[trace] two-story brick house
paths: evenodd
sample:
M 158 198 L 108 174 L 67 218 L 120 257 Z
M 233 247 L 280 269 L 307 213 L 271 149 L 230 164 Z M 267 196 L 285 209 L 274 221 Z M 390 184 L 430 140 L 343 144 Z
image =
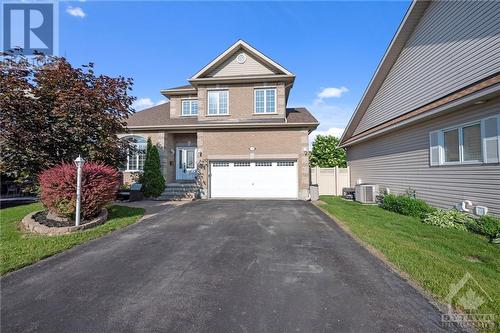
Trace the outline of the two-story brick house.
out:
M 140 148 L 144 147 L 146 138 L 150 137 L 160 150 L 163 173 L 173 196 L 181 184 L 197 182 L 208 198 L 294 198 L 307 199 L 309 192 L 308 134 L 318 126 L 318 121 L 304 108 L 287 108 L 287 102 L 295 77 L 292 73 L 245 42 L 239 40 L 188 80 L 190 85 L 161 90 L 162 94 L 168 98 L 169 102 L 136 113 L 129 119 L 125 138 L 130 139 Z M 144 154 L 139 148 L 129 155 L 124 173 L 126 180 L 133 173 L 142 170 Z

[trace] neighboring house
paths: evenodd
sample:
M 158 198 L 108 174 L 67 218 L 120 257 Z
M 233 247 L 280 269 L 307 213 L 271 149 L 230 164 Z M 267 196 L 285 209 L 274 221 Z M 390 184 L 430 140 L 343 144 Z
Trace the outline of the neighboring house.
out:
M 416 196 L 438 207 L 449 208 L 465 200 L 470 200 L 475 205 L 487 206 L 492 213 L 500 216 L 500 1 L 416 1 L 412 4 L 355 111 L 341 140 L 341 146 L 346 147 L 351 176 L 351 184 L 361 183 L 375 183 L 388 188 L 393 192 L 402 193 L 410 187 L 416 190 Z
M 308 134 L 318 126 L 318 121 L 304 108 L 287 108 L 287 101 L 296 76 L 240 39 L 188 80 L 189 85 L 162 90 L 162 94 L 168 98 L 170 102 L 135 113 L 128 121 L 126 138 L 132 140 L 140 149 L 131 151 L 124 174 L 128 180 L 131 173 L 142 171 L 144 156 L 143 150 L 148 136 L 160 149 L 162 171 L 168 183 L 167 189 L 181 183 L 197 182 L 207 196 L 213 198 L 293 198 L 308 199 L 309 192 Z

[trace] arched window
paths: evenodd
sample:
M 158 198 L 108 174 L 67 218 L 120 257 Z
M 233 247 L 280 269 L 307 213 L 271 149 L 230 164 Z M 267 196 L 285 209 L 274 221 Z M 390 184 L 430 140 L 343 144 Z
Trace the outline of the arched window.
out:
M 127 136 L 122 139 L 127 140 L 129 144 L 129 148 L 127 152 L 127 158 L 124 171 L 131 172 L 143 171 L 146 152 L 147 143 L 146 139 L 140 136 L 132 135 L 134 136 Z

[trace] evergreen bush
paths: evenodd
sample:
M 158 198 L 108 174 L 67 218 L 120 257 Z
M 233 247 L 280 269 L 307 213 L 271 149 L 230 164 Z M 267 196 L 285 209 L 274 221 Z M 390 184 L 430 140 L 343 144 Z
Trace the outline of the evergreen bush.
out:
M 139 182 L 144 186 L 144 197 L 159 197 L 164 190 L 165 186 L 165 180 L 161 172 L 161 166 L 159 153 L 157 147 L 153 145 L 150 138 L 148 137 L 146 154 L 143 172 L 139 178 Z

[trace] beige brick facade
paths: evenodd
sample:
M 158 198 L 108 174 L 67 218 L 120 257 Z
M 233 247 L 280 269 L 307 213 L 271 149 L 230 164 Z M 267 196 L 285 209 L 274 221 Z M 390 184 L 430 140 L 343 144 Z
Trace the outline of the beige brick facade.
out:
M 271 129 L 269 130 L 232 130 L 198 131 L 198 148 L 201 153 L 201 158 L 206 165 L 209 161 L 218 160 L 272 160 L 283 159 L 296 160 L 298 164 L 299 197 L 302 199 L 307 199 L 309 192 L 309 172 L 308 157 L 307 153 L 308 149 L 308 129 L 300 130 Z M 205 168 L 204 179 L 208 179 L 207 170 Z M 208 186 L 207 181 L 203 185 Z M 255 150 L 250 150 L 251 146 Z
M 197 158 L 200 171 L 200 177 L 201 185 L 208 191 L 208 162 L 215 160 L 296 160 L 298 164 L 298 171 L 299 197 L 307 200 L 309 187 L 308 140 L 308 130 L 286 129 L 265 129 L 229 130 L 205 130 L 194 133 L 150 132 L 136 132 L 128 135 L 136 135 L 146 138 L 151 137 L 152 141 L 159 148 L 163 175 L 167 183 L 176 182 L 175 155 L 175 147 L 197 147 L 198 151 Z M 130 183 L 134 181 L 133 174 L 124 171 L 124 183 Z M 250 151 L 250 147 L 256 148 Z

